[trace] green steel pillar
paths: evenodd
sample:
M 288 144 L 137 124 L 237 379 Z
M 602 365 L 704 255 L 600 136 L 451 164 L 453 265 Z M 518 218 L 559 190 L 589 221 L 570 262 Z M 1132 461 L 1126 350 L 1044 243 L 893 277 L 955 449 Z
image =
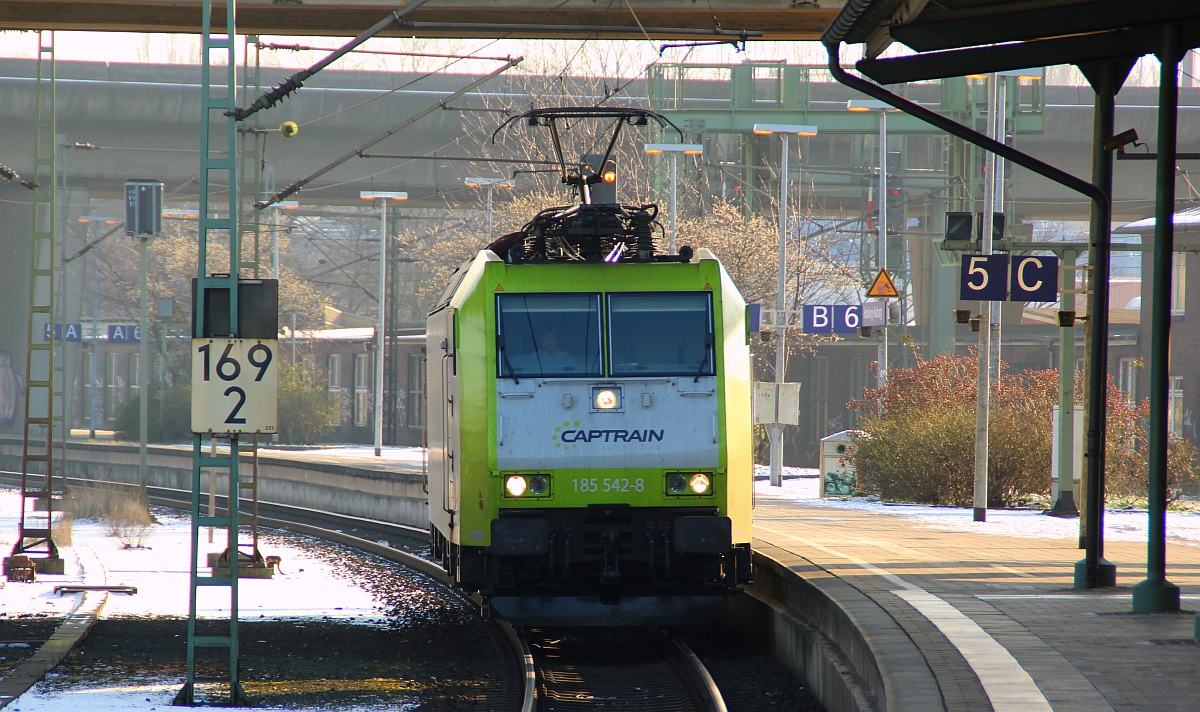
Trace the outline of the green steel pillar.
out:
M 194 434 L 192 481 L 189 608 L 185 683 L 174 699 L 176 705 L 195 705 L 197 682 L 213 682 L 227 685 L 226 706 L 248 705 L 239 677 L 238 586 L 239 555 L 239 446 L 237 434 L 228 435 L 228 451 L 223 454 L 205 454 L 202 434 Z M 239 245 L 236 117 L 236 0 L 226 0 L 224 33 L 212 33 L 212 0 L 204 0 L 202 11 L 203 30 L 201 40 L 201 151 L 198 266 L 193 313 L 193 346 L 205 336 L 207 290 L 224 288 L 228 294 L 228 329 L 231 334 L 239 333 L 238 274 L 241 263 Z M 223 528 L 228 533 L 223 559 L 227 559 L 228 574 L 218 575 L 216 565 L 212 575 L 200 576 L 200 535 L 203 527 Z M 215 634 L 222 626 L 220 621 L 208 620 L 204 623 L 217 629 L 200 634 L 197 615 L 198 593 L 202 588 L 215 589 L 226 588 L 229 594 L 228 615 L 224 634 Z M 200 515 L 201 478 L 206 469 L 211 484 L 221 469 L 228 472 L 227 508 L 224 516 Z M 227 675 L 201 678 L 197 673 L 197 652 L 202 648 L 223 649 L 227 654 Z M 210 241 L 225 234 L 228 240 L 228 274 L 210 274 L 207 249 Z M 213 82 L 213 69 L 224 64 L 225 80 Z M 224 202 L 213 197 L 224 195 Z
M 1166 517 L 1168 426 L 1168 385 L 1169 381 L 1172 274 L 1174 231 L 1173 223 L 1177 142 L 1178 94 L 1178 64 L 1182 57 L 1178 26 L 1165 26 L 1158 54 L 1160 72 L 1156 175 L 1156 197 L 1151 316 L 1149 450 L 1147 578 L 1133 587 L 1133 611 L 1140 613 L 1178 611 L 1180 607 L 1180 588 L 1166 579 Z

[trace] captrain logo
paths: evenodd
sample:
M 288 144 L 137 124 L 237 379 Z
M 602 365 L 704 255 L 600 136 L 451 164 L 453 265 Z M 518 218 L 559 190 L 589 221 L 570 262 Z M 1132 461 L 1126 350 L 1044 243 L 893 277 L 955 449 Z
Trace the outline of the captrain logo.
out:
M 555 428 L 553 436 L 555 446 L 570 449 L 577 447 L 581 443 L 644 443 L 661 442 L 664 438 L 665 431 L 660 429 L 583 429 L 579 427 L 582 423 L 578 421 L 565 421 L 562 425 Z

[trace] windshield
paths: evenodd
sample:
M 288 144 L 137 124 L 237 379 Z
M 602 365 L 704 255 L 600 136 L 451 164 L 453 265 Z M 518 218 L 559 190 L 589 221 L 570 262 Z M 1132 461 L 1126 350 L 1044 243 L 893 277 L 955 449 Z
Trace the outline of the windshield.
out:
M 497 296 L 497 371 L 500 378 L 515 377 L 563 377 L 580 376 L 593 377 L 601 375 L 600 298 L 598 294 L 521 294 Z
M 612 375 L 708 376 L 714 374 L 712 301 L 709 293 L 611 294 L 608 299 L 611 364 Z

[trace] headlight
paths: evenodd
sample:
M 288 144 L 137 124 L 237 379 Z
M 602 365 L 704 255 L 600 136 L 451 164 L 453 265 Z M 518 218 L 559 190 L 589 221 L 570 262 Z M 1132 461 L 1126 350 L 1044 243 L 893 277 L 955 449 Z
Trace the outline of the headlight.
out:
M 505 483 L 505 489 L 509 496 L 516 497 L 520 497 L 525 494 L 527 487 L 526 479 L 522 476 L 518 475 L 511 475 L 506 478 Z
M 513 474 L 504 476 L 504 486 L 505 496 L 514 498 L 529 497 L 544 497 L 549 495 L 550 487 L 550 476 L 546 474 Z
M 595 387 L 592 392 L 593 408 L 596 410 L 619 410 L 621 406 L 621 402 L 620 390 L 612 388 Z
M 678 472 L 667 474 L 666 481 L 667 494 L 672 495 L 707 495 L 712 493 L 712 476 L 708 473 L 699 473 Z

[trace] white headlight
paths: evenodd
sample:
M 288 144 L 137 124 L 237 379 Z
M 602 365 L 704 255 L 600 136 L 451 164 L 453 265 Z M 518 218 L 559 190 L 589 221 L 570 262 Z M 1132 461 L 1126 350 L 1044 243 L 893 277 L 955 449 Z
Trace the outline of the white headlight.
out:
M 523 476 L 517 475 L 511 475 L 505 481 L 505 488 L 509 495 L 513 497 L 521 497 L 526 492 L 527 486 L 526 480 Z
M 610 410 L 618 407 L 618 398 L 616 393 L 610 389 L 603 389 L 595 392 L 594 397 L 594 404 L 595 408 L 603 410 Z
M 703 473 L 697 473 L 692 475 L 689 481 L 689 488 L 696 494 L 704 494 L 709 491 L 711 484 L 709 476 Z

